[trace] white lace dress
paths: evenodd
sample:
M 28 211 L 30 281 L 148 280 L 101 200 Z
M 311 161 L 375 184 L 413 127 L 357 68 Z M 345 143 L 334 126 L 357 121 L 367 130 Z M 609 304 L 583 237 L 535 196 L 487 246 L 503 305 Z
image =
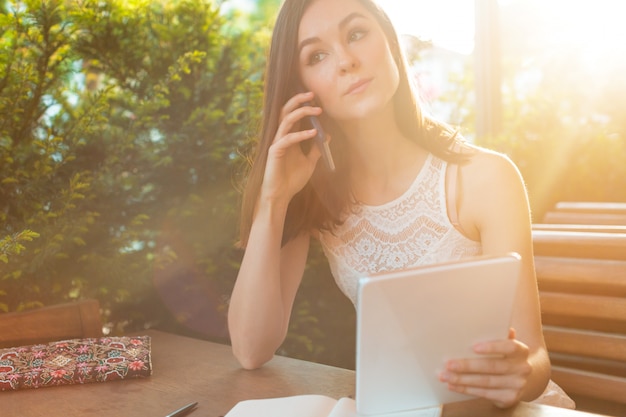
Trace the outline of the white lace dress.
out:
M 357 282 L 360 277 L 373 273 L 423 265 L 433 264 L 481 254 L 480 242 L 473 241 L 463 235 L 452 225 L 447 212 L 445 184 L 447 163 L 429 154 L 423 167 L 408 190 L 398 198 L 380 206 L 357 205 L 355 212 L 348 216 L 343 224 L 331 232 L 320 233 L 320 241 L 337 284 L 344 294 L 356 305 Z
M 431 154 L 410 187 L 398 198 L 379 206 L 358 205 L 354 211 L 348 215 L 343 224 L 332 231 L 325 231 L 320 234 L 320 241 L 335 280 L 342 292 L 356 305 L 358 278 L 373 273 L 442 262 L 480 255 L 482 251 L 481 244 L 464 236 L 452 223 L 448 215 L 446 192 L 446 173 L 447 163 L 435 157 Z M 533 402 L 567 408 L 575 408 L 575 404 L 558 385 L 551 380 L 543 394 Z M 456 196 L 451 196 L 453 202 Z

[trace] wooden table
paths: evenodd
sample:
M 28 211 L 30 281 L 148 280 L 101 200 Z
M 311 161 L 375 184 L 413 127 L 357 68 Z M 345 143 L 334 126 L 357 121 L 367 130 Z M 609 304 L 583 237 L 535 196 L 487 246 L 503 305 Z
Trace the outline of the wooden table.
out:
M 322 394 L 337 398 L 354 394 L 354 371 L 283 357 L 276 357 L 261 369 L 253 371 L 242 370 L 233 357 L 229 346 L 222 345 L 151 330 L 146 332 L 152 339 L 152 355 L 153 375 L 148 378 L 102 383 L 34 389 L 0 393 L 0 414 L 4 417 L 84 417 L 99 416 L 132 417 L 137 416 L 160 417 L 190 402 L 198 401 L 199 406 L 189 417 L 214 417 L 223 416 L 238 402 L 245 399 L 275 397 L 303 394 Z M 472 401 L 444 406 L 443 416 L 448 417 L 465 417 L 470 416 L 495 417 L 589 417 L 593 414 L 523 403 L 512 409 L 500 410 L 483 401 Z

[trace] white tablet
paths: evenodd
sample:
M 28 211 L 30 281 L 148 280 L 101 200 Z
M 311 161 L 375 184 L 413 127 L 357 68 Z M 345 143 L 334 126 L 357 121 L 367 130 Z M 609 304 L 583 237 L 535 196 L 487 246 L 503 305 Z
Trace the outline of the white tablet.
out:
M 507 338 L 520 273 L 521 259 L 516 253 L 502 256 L 483 256 L 454 262 L 374 275 L 359 280 L 357 308 L 356 383 L 356 406 L 359 416 L 372 416 L 419 409 L 472 398 L 448 390 L 446 383 L 439 381 L 438 376 L 448 359 L 474 357 L 472 347 L 476 342 Z

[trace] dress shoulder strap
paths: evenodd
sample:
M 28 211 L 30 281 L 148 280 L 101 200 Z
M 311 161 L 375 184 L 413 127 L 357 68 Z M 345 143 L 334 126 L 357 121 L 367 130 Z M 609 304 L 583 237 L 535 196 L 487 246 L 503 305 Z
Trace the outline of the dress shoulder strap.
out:
M 459 221 L 458 214 L 458 186 L 460 174 L 458 163 L 448 163 L 446 170 L 446 203 L 448 216 L 451 223 L 458 231 L 465 235 L 466 235 Z

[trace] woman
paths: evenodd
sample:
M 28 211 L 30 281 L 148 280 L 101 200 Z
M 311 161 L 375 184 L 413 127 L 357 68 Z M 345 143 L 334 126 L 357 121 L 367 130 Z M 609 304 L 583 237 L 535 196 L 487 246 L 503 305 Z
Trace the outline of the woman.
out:
M 523 259 L 523 277 L 508 339 L 482 343 L 474 348 L 481 358 L 451 360 L 439 378 L 452 390 L 486 398 L 502 408 L 541 396 L 549 380 L 550 365 L 543 339 L 532 253 L 529 209 L 525 189 L 516 167 L 504 156 L 463 143 L 450 129 L 422 114 L 410 83 L 407 68 L 395 30 L 385 14 L 370 0 L 285 0 L 275 25 L 267 71 L 264 120 L 260 142 L 244 195 L 240 238 L 246 249 L 231 298 L 228 318 L 233 352 L 244 368 L 255 369 L 269 360 L 285 338 L 293 302 L 304 270 L 311 237 L 320 240 L 341 290 L 355 303 L 357 276 L 368 273 L 446 261 L 481 254 L 519 253 Z M 317 132 L 303 125 L 308 116 L 318 116 L 331 136 L 330 146 L 337 167 L 334 173 L 318 162 L 320 151 L 309 143 Z

